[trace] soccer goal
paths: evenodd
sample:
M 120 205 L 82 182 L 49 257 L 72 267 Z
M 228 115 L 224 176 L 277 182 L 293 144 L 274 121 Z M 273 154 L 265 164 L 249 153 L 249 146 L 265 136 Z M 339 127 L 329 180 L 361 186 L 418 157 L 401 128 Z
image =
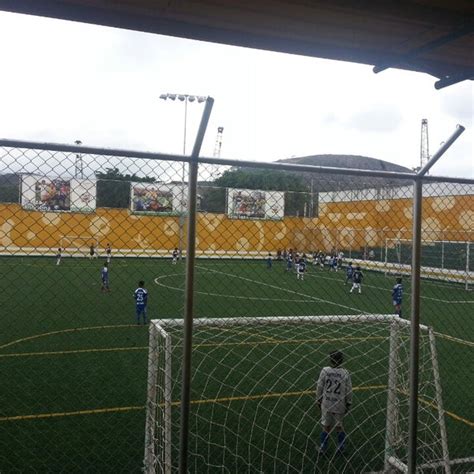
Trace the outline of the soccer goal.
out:
M 474 243 L 467 241 L 445 241 L 423 240 L 421 250 L 421 276 L 432 279 L 462 283 L 467 290 L 470 285 L 474 284 Z M 412 241 L 404 239 L 386 239 L 385 246 L 385 273 L 411 274 L 412 247 Z
M 63 250 L 63 254 L 67 256 L 78 257 L 89 257 L 90 246 L 94 245 L 95 252 L 96 257 L 98 255 L 99 243 L 98 239 L 88 236 L 78 236 L 70 235 L 61 237 L 60 242 L 60 246 Z
M 359 316 L 261 317 L 196 319 L 194 323 L 188 465 L 190 472 L 228 471 L 237 472 L 340 472 L 407 471 L 409 341 L 410 323 L 393 315 L 365 315 Z M 150 327 L 144 463 L 145 473 L 176 472 L 179 462 L 179 439 L 183 338 L 183 319 L 152 320 Z M 420 332 L 420 365 L 418 466 L 422 469 L 436 469 L 451 472 L 434 335 L 430 328 L 423 326 Z M 331 434 L 331 443 L 325 456 L 319 454 L 320 415 L 315 400 L 315 386 L 320 370 L 328 364 L 328 354 L 334 350 L 342 351 L 345 359 L 344 366 L 351 372 L 353 387 L 353 409 L 343 418 L 348 449 L 343 457 L 336 451 L 335 434 Z

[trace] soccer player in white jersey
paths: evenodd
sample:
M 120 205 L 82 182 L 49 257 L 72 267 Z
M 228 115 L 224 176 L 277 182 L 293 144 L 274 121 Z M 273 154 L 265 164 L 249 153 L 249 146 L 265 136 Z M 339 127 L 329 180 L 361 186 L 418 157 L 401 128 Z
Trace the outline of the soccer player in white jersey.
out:
M 343 426 L 343 419 L 345 415 L 350 409 L 352 402 L 352 387 L 351 376 L 348 370 L 341 366 L 344 359 L 343 353 L 339 351 L 334 351 L 329 354 L 330 366 L 326 366 L 321 371 L 317 382 L 316 395 L 316 400 L 321 412 L 321 417 L 322 431 L 320 435 L 320 445 L 319 452 L 324 453 L 328 450 L 329 437 L 332 430 L 335 429 L 337 433 L 337 452 L 342 453 L 345 448 L 345 441 L 346 435 Z
M 179 253 L 177 248 L 175 248 L 172 253 L 172 264 L 177 264 L 178 258 Z
M 62 248 L 58 248 L 58 250 L 56 256 L 56 265 L 60 265 L 61 260 L 62 256 Z

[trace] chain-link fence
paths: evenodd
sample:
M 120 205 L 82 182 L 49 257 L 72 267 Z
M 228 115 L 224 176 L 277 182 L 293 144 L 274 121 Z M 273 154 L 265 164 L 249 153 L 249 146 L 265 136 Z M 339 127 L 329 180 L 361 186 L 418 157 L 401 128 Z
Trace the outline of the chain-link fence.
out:
M 357 174 L 354 170 L 331 170 L 285 164 L 226 164 L 223 160 L 199 159 L 193 299 L 195 326 L 193 341 L 184 339 L 185 288 L 189 218 L 187 211 L 188 162 L 175 157 L 64 146 L 38 146 L 0 141 L 0 362 L 2 382 L 0 472 L 6 472 L 176 472 L 179 466 L 183 355 L 189 342 L 192 348 L 188 442 L 188 472 L 375 472 L 406 469 L 408 453 L 410 337 L 411 332 L 414 186 L 408 175 Z M 474 283 L 474 181 L 428 178 L 423 188 L 420 284 L 420 348 L 418 418 L 418 468 L 428 472 L 465 472 L 473 470 L 474 302 L 471 290 Z

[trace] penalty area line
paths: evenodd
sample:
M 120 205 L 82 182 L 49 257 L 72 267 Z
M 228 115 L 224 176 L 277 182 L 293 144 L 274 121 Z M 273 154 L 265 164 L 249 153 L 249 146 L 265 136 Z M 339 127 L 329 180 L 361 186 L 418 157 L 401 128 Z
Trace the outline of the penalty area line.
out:
M 26 415 L 0 417 L 0 422 L 33 420 L 65 417 L 72 416 L 89 415 L 113 413 L 124 413 L 134 411 L 140 411 L 145 409 L 145 405 L 138 406 L 116 407 L 108 408 L 83 410 L 67 412 L 49 413 Z M 200 405 L 218 403 L 224 403 L 244 401 L 248 401 L 300 396 L 314 396 L 314 390 L 303 390 L 303 391 L 271 393 L 241 396 L 215 398 L 211 399 L 195 400 L 190 401 L 191 405 Z M 460 416 L 450 411 L 444 410 L 446 415 L 471 427 L 474 428 L 474 422 Z M 385 390 L 387 385 L 368 385 L 366 386 L 359 386 L 353 387 L 353 391 Z M 432 402 L 421 399 L 420 401 L 425 405 L 436 409 L 436 405 Z M 175 401 L 170 403 L 173 406 L 179 406 L 181 401 Z
M 134 324 L 128 324 L 124 325 L 107 325 L 86 327 L 72 328 L 42 333 L 18 339 L 2 345 L 0 345 L 0 349 L 3 349 L 19 343 L 34 340 L 39 338 L 46 337 L 54 335 L 70 333 L 78 332 L 95 330 L 100 329 L 113 329 L 130 328 L 134 328 L 141 327 Z
M 80 410 L 67 412 L 47 413 L 27 415 L 12 416 L 0 417 L 0 422 L 13 421 L 19 421 L 54 418 L 84 415 L 90 415 L 112 413 L 119 413 L 142 410 L 146 409 L 144 405 L 138 406 L 116 407 L 98 409 Z M 251 395 L 235 397 L 224 397 L 211 399 L 197 400 L 191 400 L 191 405 L 209 404 L 216 403 L 225 403 L 238 401 L 255 400 L 260 400 L 279 397 L 292 396 L 302 396 L 314 394 L 314 390 L 303 390 L 305 391 L 275 393 Z M 374 390 L 387 388 L 385 385 L 372 385 L 374 386 L 354 387 L 353 390 Z M 179 406 L 181 401 L 175 401 L 170 403 L 173 406 Z

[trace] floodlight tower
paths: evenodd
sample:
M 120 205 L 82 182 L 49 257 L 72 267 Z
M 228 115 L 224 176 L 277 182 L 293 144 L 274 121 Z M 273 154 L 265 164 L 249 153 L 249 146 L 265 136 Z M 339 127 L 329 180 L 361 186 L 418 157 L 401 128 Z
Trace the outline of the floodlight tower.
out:
M 429 151 L 428 126 L 428 119 L 421 119 L 421 134 L 420 157 L 420 169 L 422 169 L 428 162 L 430 158 Z
M 84 175 L 83 166 L 83 157 L 81 153 L 76 153 L 75 164 L 75 172 L 74 174 L 75 178 L 83 179 Z M 82 141 L 80 140 L 75 140 L 74 144 L 78 145 L 82 145 Z
M 222 142 L 222 138 L 224 127 L 218 127 L 217 130 L 217 134 L 216 139 L 213 156 L 215 158 L 220 158 L 221 152 Z

